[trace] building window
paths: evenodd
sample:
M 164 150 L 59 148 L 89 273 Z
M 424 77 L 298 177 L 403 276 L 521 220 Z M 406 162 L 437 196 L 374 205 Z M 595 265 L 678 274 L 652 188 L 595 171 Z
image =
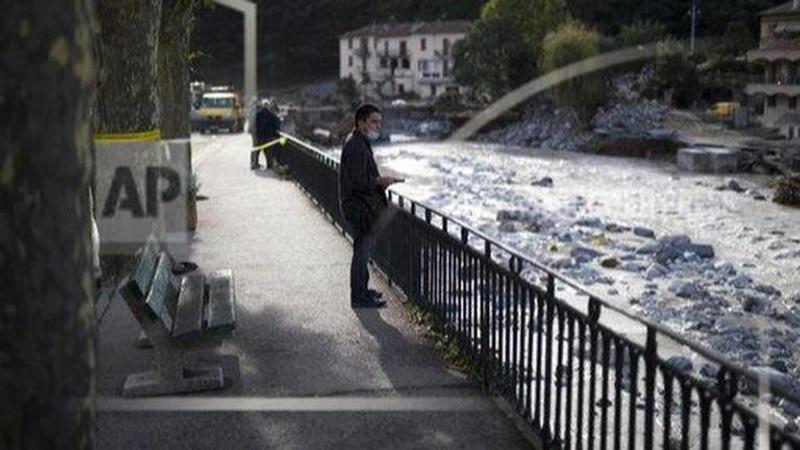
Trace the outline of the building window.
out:
M 777 104 L 775 95 L 767 98 L 767 106 L 770 108 L 775 108 Z
M 788 108 L 792 110 L 798 109 L 797 108 L 797 97 L 790 97 L 788 101 Z
M 422 60 L 418 61 L 418 70 L 422 72 L 427 72 L 428 70 L 428 61 L 426 60 Z
M 361 50 L 367 50 L 368 46 L 368 39 L 366 38 L 361 38 L 360 43 Z
M 348 38 L 348 49 L 352 50 L 353 46 L 353 41 L 352 37 L 350 38 Z
M 399 94 L 403 94 L 405 93 L 405 89 L 404 84 L 400 83 L 399 85 L 398 83 L 398 92 Z
M 353 58 L 352 56 L 348 56 L 348 67 L 352 67 L 353 65 Z
M 401 55 L 405 55 L 407 51 L 406 45 L 406 41 L 400 41 L 400 53 Z
M 449 55 L 450 42 L 449 41 L 446 37 L 444 40 L 443 38 L 443 55 L 447 56 L 448 55 Z
M 409 69 L 410 67 L 410 60 L 407 58 L 403 58 L 401 62 L 401 65 L 403 69 Z
M 425 51 L 427 47 L 426 42 L 426 38 L 421 38 L 420 43 L 420 47 L 422 51 Z
M 448 61 L 444 61 L 443 64 L 443 77 L 446 78 L 449 76 L 449 63 Z
M 384 41 L 384 52 L 388 54 L 389 50 L 389 43 L 388 41 Z
M 388 66 L 388 62 L 386 58 L 381 58 L 380 61 L 380 67 L 383 68 L 387 68 Z

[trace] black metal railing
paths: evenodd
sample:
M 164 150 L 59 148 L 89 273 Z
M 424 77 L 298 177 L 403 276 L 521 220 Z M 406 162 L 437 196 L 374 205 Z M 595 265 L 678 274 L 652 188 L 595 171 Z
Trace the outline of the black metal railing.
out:
M 391 204 L 399 211 L 377 242 L 374 260 L 391 282 L 419 307 L 433 314 L 437 330 L 455 339 L 486 387 L 504 396 L 543 439 L 546 448 L 606 449 L 697 448 L 766 448 L 757 444 L 764 441 L 768 448 L 800 448 L 800 443 L 790 427 L 769 416 L 769 403 L 757 400 L 751 393 L 769 394 L 768 398 L 798 401 L 788 389 L 782 385 L 760 386 L 757 376 L 714 352 L 661 325 L 639 318 L 613 305 L 576 282 L 499 243 L 463 223 L 414 200 L 390 192 Z M 279 160 L 289 165 L 291 175 L 338 225 L 346 230 L 338 209 L 337 186 L 338 160 L 288 135 L 289 141 Z M 659 352 L 668 341 L 719 367 L 715 380 L 696 376 L 664 361 Z M 642 333 L 623 334 L 615 324 L 624 319 Z

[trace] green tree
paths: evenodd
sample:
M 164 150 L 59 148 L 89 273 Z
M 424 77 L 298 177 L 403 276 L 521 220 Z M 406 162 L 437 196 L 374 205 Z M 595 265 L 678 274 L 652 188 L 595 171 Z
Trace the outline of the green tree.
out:
M 478 21 L 465 38 L 454 45 L 453 52 L 454 67 L 453 76 L 460 83 L 473 89 L 476 93 L 496 97 L 530 79 L 534 72 L 535 56 L 529 47 L 522 42 L 521 33 L 514 23 L 506 17 L 493 17 Z
M 718 44 L 714 50 L 718 53 L 733 58 L 737 57 L 752 49 L 757 45 L 756 40 L 756 36 L 747 26 L 743 21 L 733 21 L 727 25 L 726 30 L 720 38 Z
M 674 39 L 668 39 L 659 43 L 659 50 L 656 58 L 654 75 L 648 88 L 651 94 L 661 94 L 673 105 L 679 108 L 687 108 L 696 102 L 702 90 L 701 81 L 697 66 L 696 57 L 692 57 L 681 42 Z
M 569 18 L 561 0 L 492 0 L 485 5 L 480 18 L 473 26 L 466 38 L 454 45 L 454 76 L 457 81 L 472 88 L 478 93 L 496 97 L 531 80 L 537 73 L 537 62 L 543 38 L 549 32 Z
M 354 102 L 358 100 L 360 96 L 356 82 L 351 76 L 344 78 L 340 78 L 336 80 L 334 91 L 335 95 L 338 96 L 345 105 L 349 106 Z
M 94 31 L 93 2 L 89 0 L 31 0 L 3 4 L 4 26 L 0 31 L 0 109 L 10 112 L 0 125 L 3 142 L 0 152 L 0 219 L 3 237 L 0 241 L 0 282 L 4 288 L 0 311 L 0 449 L 92 449 L 93 398 L 95 389 L 94 318 L 90 225 L 89 186 L 92 164 L 89 113 L 96 84 L 91 38 Z
M 546 36 L 543 41 L 543 46 L 539 64 L 543 71 L 548 72 L 599 54 L 600 48 L 601 36 L 595 31 L 578 22 L 568 22 Z M 590 120 L 599 106 L 603 105 L 607 99 L 604 79 L 600 73 L 594 73 L 567 80 L 557 86 L 556 93 L 561 106 L 571 109 L 585 125 Z
M 628 25 L 623 25 L 620 30 L 619 37 L 618 36 L 620 47 L 625 48 L 651 44 L 662 40 L 667 37 L 667 29 L 663 24 L 654 20 L 648 19 L 646 20 L 640 20 Z

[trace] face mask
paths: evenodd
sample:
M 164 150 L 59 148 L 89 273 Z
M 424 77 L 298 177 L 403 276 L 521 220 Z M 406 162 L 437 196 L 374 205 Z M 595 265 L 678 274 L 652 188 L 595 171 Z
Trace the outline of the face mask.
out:
M 380 133 L 377 131 L 371 130 L 366 133 L 366 136 L 370 142 L 376 142 L 380 137 Z

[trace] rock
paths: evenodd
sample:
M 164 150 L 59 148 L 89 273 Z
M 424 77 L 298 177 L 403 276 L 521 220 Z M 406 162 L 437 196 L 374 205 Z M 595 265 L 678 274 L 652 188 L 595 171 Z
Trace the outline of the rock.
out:
M 642 237 L 655 239 L 655 234 L 653 230 L 647 228 L 641 227 L 634 227 L 633 232 L 636 235 Z
M 556 269 L 567 269 L 575 267 L 576 263 L 574 259 L 570 257 L 564 257 L 557 259 L 551 263 L 551 266 Z
M 781 399 L 778 406 L 787 414 L 792 417 L 796 417 L 800 416 L 800 405 L 790 400 L 786 399 Z M 788 423 L 794 423 L 793 421 Z
M 658 241 L 662 246 L 681 247 L 687 245 L 691 243 L 691 239 L 686 235 L 668 235 L 659 239 Z
M 502 222 L 500 226 L 499 227 L 499 231 L 506 233 L 512 233 L 518 231 L 517 229 L 517 225 L 515 222 L 507 221 L 506 222 Z
M 603 225 L 602 221 L 598 218 L 591 217 L 587 218 L 582 218 L 576 221 L 575 225 L 588 227 L 595 228 L 601 228 Z
M 605 230 L 612 233 L 621 233 L 625 232 L 630 231 L 630 227 L 622 226 L 614 223 L 610 223 L 605 225 Z
M 547 187 L 553 187 L 554 183 L 552 178 L 548 177 L 543 177 L 543 178 L 536 180 L 531 183 L 532 186 Z
M 661 245 L 658 243 L 648 243 L 643 245 L 636 249 L 635 253 L 640 255 L 644 255 L 655 254 L 661 249 Z
M 633 272 L 641 272 L 647 269 L 647 266 L 643 263 L 635 261 L 629 261 L 622 264 L 619 268 L 624 271 Z
M 731 285 L 738 289 L 743 289 L 747 287 L 752 283 L 752 279 L 748 276 L 744 274 L 740 274 L 733 278 L 730 282 Z
M 655 279 L 660 278 L 666 275 L 670 271 L 666 267 L 660 264 L 652 264 L 645 273 L 645 277 L 647 280 L 651 280 Z
M 679 355 L 675 355 L 670 357 L 665 361 L 665 365 L 677 371 L 684 373 L 690 373 L 693 369 L 693 365 L 691 361 L 687 358 Z
M 793 302 L 797 304 L 800 304 L 800 290 L 794 292 L 789 298 L 791 302 Z
M 764 284 L 758 284 L 755 286 L 755 290 L 766 295 L 779 297 L 782 295 L 781 291 L 772 286 Z
M 582 246 L 574 246 L 570 252 L 570 256 L 574 258 L 579 262 L 588 262 L 594 259 L 603 255 L 603 253 L 588 247 Z
M 745 291 L 741 301 L 742 309 L 747 312 L 754 313 L 765 312 L 770 303 L 768 298 L 761 294 L 751 291 Z
M 771 367 L 783 373 L 788 373 L 788 368 L 785 361 L 781 360 L 775 360 L 770 363 Z
M 689 244 L 687 247 L 688 251 L 702 258 L 708 259 L 715 257 L 715 252 L 713 246 L 708 244 Z
M 608 256 L 603 258 L 602 258 L 600 262 L 600 265 L 605 268 L 615 268 L 619 267 L 620 263 L 620 261 L 616 258 L 612 256 Z
M 699 372 L 702 376 L 710 378 L 716 379 L 719 373 L 720 369 L 719 365 L 706 363 L 701 368 Z
M 643 286 L 647 289 L 658 289 L 659 285 L 656 283 L 647 283 Z
M 682 257 L 684 253 L 680 251 L 674 247 L 667 246 L 662 248 L 656 253 L 655 257 L 656 261 L 661 264 L 666 265 Z
M 691 298 L 702 294 L 703 290 L 697 283 L 693 281 L 681 280 L 675 280 L 669 284 L 668 289 L 671 292 L 675 293 L 678 297 L 687 298 Z
M 618 290 L 614 288 L 611 288 L 607 290 L 607 295 L 614 296 L 620 295 Z
M 750 373 L 758 377 L 767 379 L 771 385 L 796 397 L 800 394 L 800 381 L 799 381 L 790 375 L 779 371 L 772 367 L 759 366 L 749 369 Z M 756 393 L 752 391 L 756 389 L 751 383 L 747 383 L 745 391 L 748 393 Z
M 732 263 L 726 262 L 718 262 L 713 265 L 713 268 L 715 271 L 724 275 L 731 275 L 735 273 L 735 269 Z
M 727 182 L 726 186 L 728 189 L 737 193 L 742 193 L 746 191 L 746 189 L 742 187 L 740 183 L 736 180 L 731 179 Z

